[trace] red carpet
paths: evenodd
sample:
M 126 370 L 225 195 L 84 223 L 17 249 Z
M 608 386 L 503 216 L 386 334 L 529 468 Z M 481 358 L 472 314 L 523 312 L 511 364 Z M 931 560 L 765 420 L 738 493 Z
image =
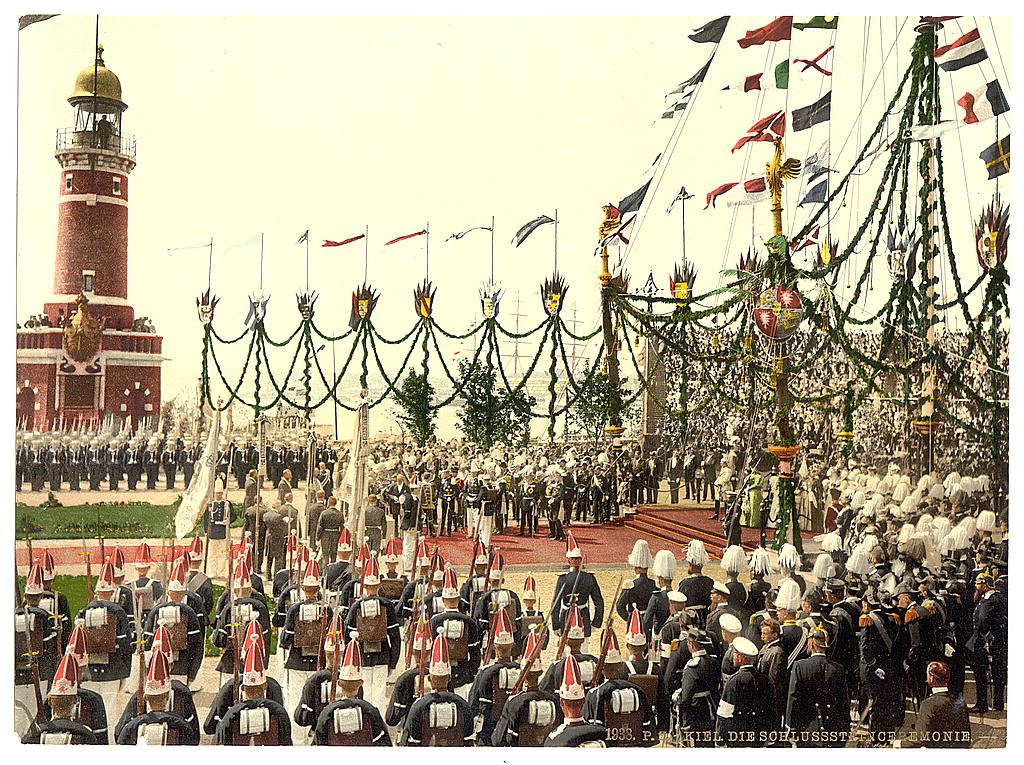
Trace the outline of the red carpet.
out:
M 664 548 L 672 550 L 678 558 L 692 538 L 702 540 L 712 558 L 720 558 L 725 544 L 725 538 L 720 522 L 709 519 L 709 507 L 640 506 L 635 514 L 626 517 L 625 524 L 600 526 L 580 525 L 571 527 L 588 564 L 624 564 L 636 539 L 647 538 L 653 551 Z M 565 543 L 548 538 L 546 525 L 541 522 L 541 536 L 521 538 L 513 525 L 507 534 L 494 535 L 492 541 L 510 565 L 564 566 Z M 437 544 L 446 560 L 459 568 L 468 565 L 473 550 L 473 540 L 459 534 L 452 537 L 427 537 L 430 550 Z M 58 566 L 81 565 L 83 560 L 80 540 L 37 542 L 34 547 L 37 556 L 46 548 L 53 554 Z M 759 530 L 743 528 L 742 544 L 749 551 L 758 546 Z M 99 572 L 100 556 L 97 540 L 89 540 L 94 575 Z M 16 558 L 19 566 L 26 566 L 28 558 L 24 543 L 19 540 Z M 138 542 L 123 544 L 126 560 L 129 564 L 133 561 Z M 157 544 L 152 544 L 154 559 L 158 562 L 163 560 L 163 549 Z M 767 541 L 774 539 L 774 529 L 766 529 Z M 116 545 L 108 542 L 105 553 L 109 556 Z M 812 534 L 804 531 L 803 536 L 807 540 Z

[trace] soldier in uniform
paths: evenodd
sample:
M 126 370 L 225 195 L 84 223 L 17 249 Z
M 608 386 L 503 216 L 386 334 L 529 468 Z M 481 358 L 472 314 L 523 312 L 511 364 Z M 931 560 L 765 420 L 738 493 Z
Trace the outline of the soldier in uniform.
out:
M 629 658 L 622 663 L 618 678 L 628 680 L 638 686 L 643 692 L 655 730 L 665 733 L 668 729 L 669 715 L 668 696 L 659 662 L 648 657 L 648 641 L 643 629 L 640 610 L 634 610 L 627 619 L 626 642 Z
M 202 565 L 204 546 L 203 538 L 197 536 L 193 538 L 187 551 L 187 557 L 189 569 L 186 579 L 186 583 L 188 591 L 187 602 L 193 609 L 199 619 L 201 628 L 204 634 L 214 606 L 212 590 L 212 583 L 209 577 L 200 569 Z
M 142 458 L 142 466 L 146 476 L 148 490 L 152 491 L 156 489 L 161 463 L 161 456 L 157 449 L 157 443 L 156 439 L 151 439 L 148 444 Z
M 52 677 L 57 666 L 56 623 L 39 604 L 44 591 L 42 567 L 39 563 L 33 563 L 30 568 L 25 587 L 24 604 L 15 611 L 15 704 L 23 709 L 23 717 L 19 714 L 18 734 L 24 735 L 36 713 L 35 678 L 36 674 L 44 684 L 46 678 Z M 34 664 L 37 672 L 33 672 Z
M 401 649 L 401 637 L 394 604 L 380 595 L 380 576 L 379 567 L 375 558 L 370 557 L 363 566 L 361 597 L 353 602 L 345 615 L 345 628 L 351 639 L 359 641 L 363 660 L 364 697 L 379 709 L 384 707 L 387 677 L 397 665 Z
M 368 495 L 364 513 L 364 538 L 371 552 L 375 554 L 379 553 L 386 528 L 386 517 L 384 507 L 379 504 L 376 494 L 372 493 Z
M 711 606 L 704 624 L 705 631 L 712 643 L 712 652 L 717 656 L 722 657 L 725 650 L 723 632 L 721 621 L 726 615 L 733 617 L 737 625 L 741 624 L 738 611 L 727 603 L 730 593 L 728 587 L 722 582 L 714 581 L 711 596 Z M 742 629 L 738 626 L 734 632 L 738 633 Z
M 321 573 L 318 562 L 309 559 L 299 583 L 302 599 L 289 607 L 279 639 L 279 646 L 289 652 L 285 664 L 285 709 L 295 709 L 299 705 L 303 688 L 312 673 L 316 671 L 319 660 L 323 633 L 331 617 L 331 609 L 321 598 Z
M 578 606 L 582 616 L 584 628 L 583 650 L 586 650 L 586 645 L 591 633 L 592 625 L 602 623 L 604 611 L 603 597 L 595 576 L 582 570 L 583 559 L 581 550 L 570 530 L 567 535 L 567 547 L 566 558 L 570 569 L 559 576 L 555 586 L 556 600 L 552 602 L 551 613 L 552 624 L 557 633 L 562 631 L 566 617 L 572 605 Z M 593 613 L 590 612 L 593 603 Z
M 279 506 L 276 502 L 263 516 L 261 527 L 265 532 L 265 546 L 266 572 L 269 577 L 273 577 L 276 573 L 286 567 L 287 541 L 289 537 L 290 525 L 287 519 L 279 512 Z
M 337 671 L 337 692 L 341 698 L 332 699 L 321 711 L 315 723 L 313 743 L 319 746 L 392 746 L 391 738 L 378 709 L 367 701 L 359 697 L 362 685 L 362 664 L 358 641 L 350 641 L 346 647 L 342 665 Z M 336 652 L 335 643 L 325 644 L 325 651 Z M 340 641 L 343 634 L 339 631 L 329 639 Z
M 468 698 L 469 687 L 480 666 L 481 658 L 481 633 L 478 625 L 473 618 L 459 610 L 460 596 L 454 568 L 449 566 L 445 571 L 441 595 L 444 610 L 431 617 L 430 629 L 433 634 L 442 634 L 446 637 L 451 667 L 449 685 L 454 693 L 458 693 L 464 698 Z
M 775 602 L 778 618 L 781 624 L 780 639 L 783 651 L 785 655 L 787 668 L 791 670 L 796 660 L 806 655 L 807 630 L 795 620 L 799 612 L 801 601 L 799 586 L 793 579 L 785 579 L 781 582 Z
M 164 710 L 182 720 L 191 730 L 191 735 L 197 743 L 200 736 L 200 728 L 197 712 L 191 690 L 182 682 L 170 677 L 171 648 L 169 635 L 164 627 L 157 631 L 150 659 L 151 672 L 153 657 L 158 654 L 163 654 L 167 666 L 168 690 Z M 121 733 L 138 714 L 138 691 L 136 690 L 127 701 L 121 716 L 114 729 L 114 740 L 120 744 Z M 144 686 L 143 691 L 144 702 L 149 702 L 149 690 Z
M 270 634 L 271 618 L 265 600 L 253 593 L 248 562 L 243 558 L 236 569 L 232 586 L 234 593 L 233 601 L 230 597 L 222 599 L 211 636 L 211 644 L 223 650 L 215 669 L 221 674 L 221 682 L 224 683 L 224 675 L 233 673 L 235 664 L 235 629 L 239 630 L 239 644 L 241 644 L 241 634 L 252 620 L 256 620 L 260 625 L 263 638 Z M 262 647 L 265 654 L 269 654 L 269 646 L 264 643 Z M 239 664 L 243 659 L 239 655 Z
M 583 647 L 585 636 L 585 624 L 580 608 L 574 605 L 570 610 L 564 626 L 565 635 L 565 646 L 568 651 L 568 655 L 573 657 L 578 666 L 585 684 L 589 686 L 594 679 L 599 661 L 596 656 L 584 652 Z M 550 665 L 538 684 L 541 689 L 551 692 L 557 690 L 559 680 L 562 676 L 567 656 L 558 658 Z
M 786 709 L 786 721 L 791 731 L 796 735 L 797 746 L 844 747 L 849 736 L 850 727 L 849 694 L 846 684 L 846 669 L 826 656 L 829 638 L 828 632 L 820 627 L 815 627 L 808 638 L 809 657 L 795 661 L 790 677 Z
M 191 684 L 197 675 L 203 659 L 205 647 L 205 638 L 195 611 L 185 603 L 187 590 L 186 579 L 187 572 L 184 559 L 178 559 L 169 578 L 167 589 L 168 602 L 155 605 L 149 613 L 146 623 L 144 633 L 147 649 L 151 649 L 157 629 L 162 627 L 168 630 L 172 649 L 172 663 L 170 671 L 172 675 L 184 675 Z
M 198 444 L 193 445 L 190 441 L 186 441 L 183 450 L 181 461 L 181 467 L 183 475 L 184 484 L 187 488 L 191 483 L 192 477 L 194 473 L 196 463 L 199 459 L 201 454 L 201 446 Z
M 512 658 L 516 642 L 513 627 L 513 621 L 506 606 L 500 605 L 495 612 L 492 634 L 493 648 L 489 648 L 487 652 L 494 652 L 494 660 L 482 668 L 477 674 L 468 695 L 469 704 L 475 716 L 481 718 L 481 723 L 477 737 L 477 745 L 482 746 L 491 746 L 491 740 L 495 727 L 510 693 L 518 679 L 520 667 Z
M 727 747 L 764 746 L 760 734 L 774 730 L 771 698 L 766 677 L 754 666 L 758 651 L 753 642 L 738 636 L 731 644 L 731 656 L 734 668 L 724 685 L 717 711 L 717 739 Z
M 465 699 L 449 690 L 449 680 L 452 673 L 447 640 L 439 631 L 432 645 L 428 679 L 430 690 L 414 702 L 406 715 L 401 736 L 401 745 L 414 747 L 433 746 L 472 746 L 474 719 L 472 710 Z
M 676 705 L 684 739 L 698 747 L 713 747 L 715 717 L 719 702 L 719 691 L 721 668 L 717 659 L 708 653 L 710 642 L 703 630 L 690 627 L 686 633 L 687 646 L 690 657 L 682 671 L 681 685 L 672 698 Z
M 39 601 L 39 606 L 48 613 L 51 619 L 55 621 L 55 626 L 59 626 L 61 634 L 66 635 L 70 633 L 72 629 L 71 615 L 67 599 L 64 593 L 56 590 L 53 584 L 56 571 L 55 561 L 51 553 L 45 550 L 38 558 L 42 571 L 43 584 L 44 590 Z
M 703 566 L 709 563 L 710 559 L 702 541 L 698 540 L 692 540 L 687 547 L 686 560 L 688 567 L 688 574 L 679 582 L 678 591 L 686 596 L 687 608 L 693 610 L 697 618 L 702 622 L 705 618 L 711 604 L 711 594 L 713 587 L 713 580 L 702 573 Z
M 487 586 L 490 558 L 483 543 L 478 539 L 474 544 L 472 570 L 460 589 L 460 597 L 459 610 L 471 615 L 475 612 L 477 599 Z
M 648 575 L 648 571 L 652 565 L 653 561 L 647 541 L 642 539 L 636 541 L 626 563 L 632 566 L 636 575 L 634 579 L 623 585 L 622 592 L 615 606 L 616 612 L 623 621 L 628 621 L 633 610 L 645 610 L 650 602 L 651 598 L 658 589 L 658 585 Z
M 103 696 L 106 708 L 111 709 L 115 708 L 114 700 L 122 688 L 124 680 L 131 674 L 132 650 L 128 616 L 122 607 L 112 600 L 117 590 L 111 562 L 106 562 L 101 569 L 94 588 L 94 599 L 77 614 L 76 621 L 83 620 L 91 660 L 88 687 Z
M 291 723 L 287 712 L 281 704 L 267 697 L 268 681 L 265 666 L 265 655 L 257 646 L 246 649 L 244 667 L 241 679 L 241 698 L 225 712 L 215 730 L 215 743 L 222 745 L 247 746 L 251 745 L 272 746 L 292 745 Z
M 469 478 L 465 483 L 463 489 L 463 507 L 466 514 L 466 529 L 467 537 L 477 537 L 478 519 L 484 496 L 484 486 L 479 477 L 479 470 L 469 470 Z
M 162 599 L 164 592 L 162 582 L 149 577 L 149 571 L 152 565 L 152 552 L 149 543 L 142 542 L 137 549 L 134 565 L 136 572 L 136 578 L 129 583 L 134 597 L 138 601 L 141 618 L 145 621 L 154 604 Z
M 983 571 L 975 578 L 975 595 L 976 603 L 973 620 L 974 628 L 966 647 L 972 654 L 970 659 L 976 685 L 976 702 L 971 711 L 981 713 L 988 712 L 989 665 L 991 661 L 991 676 L 993 691 L 993 709 L 1000 712 L 1004 709 L 1008 651 L 1008 606 L 1005 594 L 994 587 L 993 576 L 987 571 Z
M 659 550 L 654 557 L 652 567 L 656 583 L 656 587 L 651 593 L 647 603 L 641 607 L 645 631 L 652 635 L 657 635 L 670 614 L 669 601 L 669 593 L 674 590 L 673 583 L 674 574 L 676 569 L 676 558 L 670 550 Z
M 611 628 L 603 631 L 602 655 L 604 659 L 601 678 L 595 678 L 594 683 L 586 695 L 582 717 L 593 722 L 598 722 L 607 728 L 607 746 L 650 746 L 656 743 L 654 713 L 642 688 L 634 683 L 621 677 L 623 659 L 615 633 Z
M 317 670 L 310 674 L 303 685 L 299 701 L 293 712 L 293 721 L 296 726 L 309 729 L 309 735 L 313 734 L 321 711 L 332 701 L 332 693 L 337 696 L 337 675 L 334 669 L 341 663 L 343 654 L 344 621 L 338 612 L 331 617 L 330 626 L 324 625 L 322 663 L 318 660 Z M 357 695 L 361 697 L 361 691 L 357 691 Z
M 344 517 L 337 507 L 337 498 L 332 496 L 327 501 L 326 507 L 320 515 L 316 525 L 312 530 L 317 540 L 320 555 L 321 563 L 324 568 L 325 578 L 327 567 L 334 563 L 337 557 L 339 542 L 339 536 L 344 523 Z
M 320 488 L 316 493 L 315 501 L 307 505 L 306 529 L 309 536 L 310 546 L 314 554 L 319 554 L 319 537 L 318 530 L 320 517 L 326 508 L 325 503 L 325 492 Z
M 521 634 L 526 635 L 531 632 L 537 632 L 543 648 L 547 647 L 550 633 L 545 615 L 542 610 L 537 609 L 537 586 L 536 581 L 532 574 L 528 574 L 524 582 L 521 600 L 523 608 L 521 619 Z
M 83 626 L 79 625 L 72 630 L 68 639 L 65 655 L 73 658 L 77 666 L 78 681 L 76 707 L 71 719 L 91 729 L 98 743 L 107 744 L 109 735 L 106 708 L 102 697 L 94 691 L 82 688 L 80 684 L 88 674 L 89 657 L 86 645 L 85 631 Z M 48 717 L 53 714 L 48 701 L 44 712 Z
M 119 727 L 116 743 L 120 745 L 136 745 L 142 739 L 146 744 L 159 746 L 174 745 L 196 746 L 199 742 L 198 730 L 170 710 L 172 684 L 167 656 L 161 651 L 154 651 L 150 659 L 148 672 L 144 684 L 144 707 Z
M 601 723 L 587 721 L 584 715 L 585 695 L 585 681 L 574 657 L 568 655 L 562 665 L 559 689 L 560 705 L 563 716 L 563 722 L 551 731 L 543 746 L 560 747 L 604 747 L 608 731 Z
M 523 652 L 524 660 L 529 661 L 532 656 L 534 660 L 526 667 L 521 692 L 507 698 L 495 724 L 489 744 L 495 746 L 540 746 L 554 727 L 559 724 L 562 711 L 555 693 L 539 690 L 538 683 L 542 672 L 541 649 L 537 635 L 531 631 L 527 636 Z
M 869 730 L 874 736 L 894 732 L 903 724 L 906 709 L 905 676 L 904 664 L 908 651 L 908 635 L 899 620 L 898 611 L 889 604 L 876 599 L 873 603 L 866 599 L 864 610 L 859 620 L 860 632 L 860 686 L 867 705 L 861 712 L 862 719 L 867 718 Z
M 565 491 L 561 475 L 556 472 L 550 475 L 545 487 L 545 496 L 548 508 L 547 512 L 549 527 L 549 535 L 551 539 L 565 540 L 565 531 L 561 520 L 562 506 L 565 495 Z
M 447 536 L 453 534 L 457 527 L 457 506 L 459 494 L 459 485 L 451 470 L 443 470 L 441 476 L 441 481 L 439 489 L 440 505 L 440 515 L 438 531 L 438 535 Z
M 504 564 L 503 556 L 495 551 L 492 556 L 488 579 L 489 587 L 477 597 L 472 617 L 476 620 L 480 636 L 491 635 L 494 616 L 500 608 L 505 608 L 511 621 L 514 643 L 511 656 L 518 656 L 523 637 L 523 609 L 519 596 L 513 591 L 503 586 Z
M 21 740 L 22 744 L 84 744 L 89 745 L 106 743 L 106 734 L 101 738 L 97 737 L 91 729 L 77 720 L 79 674 L 77 662 L 71 654 L 67 654 L 61 660 L 55 671 L 48 695 L 51 716 L 49 720 L 33 725 L 32 730 L 23 734 Z
M 245 662 L 245 657 L 250 649 L 260 651 L 265 656 L 264 648 L 267 639 L 257 619 L 248 624 L 239 646 L 239 662 L 240 670 L 238 683 L 232 676 L 216 692 L 203 726 L 203 732 L 209 735 L 215 735 L 218 726 L 228 711 L 236 703 L 236 696 L 241 693 L 241 683 Z M 265 676 L 266 684 L 263 692 L 266 698 L 283 707 L 283 691 L 277 680 L 269 676 Z
M 404 671 L 399 675 L 394 683 L 385 718 L 387 725 L 394 727 L 403 727 L 407 712 L 420 694 L 420 686 L 421 677 L 425 687 L 425 675 L 428 667 L 433 637 L 429 627 L 429 622 L 423 614 L 422 609 L 410 626 L 410 639 L 406 644 L 406 659 Z
M 768 684 L 769 700 L 768 712 L 772 726 L 778 726 L 783 719 L 789 686 L 789 669 L 780 638 L 781 626 L 777 619 L 767 616 L 759 625 L 761 647 L 754 666 L 763 674 Z
M 178 458 L 176 446 L 166 442 L 160 457 L 160 463 L 164 474 L 166 491 L 174 490 L 175 486 L 178 468 Z
M 104 472 L 103 455 L 100 446 L 99 439 L 94 438 L 91 442 L 87 455 L 87 460 L 89 480 L 89 488 L 93 491 L 99 491 L 101 487 L 100 485 L 104 477 Z M 41 481 L 38 489 L 33 479 L 33 490 L 37 491 L 42 489 Z
M 921 704 L 914 726 L 913 741 L 900 741 L 901 746 L 964 748 L 971 747 L 972 735 L 970 718 L 963 698 L 950 692 L 948 687 L 950 674 L 948 666 L 944 662 L 934 661 L 929 664 L 926 670 L 927 683 L 932 692 Z

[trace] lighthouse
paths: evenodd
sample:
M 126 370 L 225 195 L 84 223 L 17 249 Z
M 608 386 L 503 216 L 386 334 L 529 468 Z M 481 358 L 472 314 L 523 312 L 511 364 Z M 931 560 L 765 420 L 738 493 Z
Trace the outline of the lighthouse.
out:
M 147 317 L 138 317 L 128 299 L 128 244 L 129 176 L 136 166 L 136 139 L 124 130 L 125 103 L 119 77 L 105 65 L 103 46 L 97 46 L 95 61 L 78 74 L 68 101 L 73 110 L 73 126 L 57 130 L 54 155 L 59 165 L 57 239 L 53 278 L 53 295 L 39 314 L 21 320 L 17 334 L 17 426 L 36 431 L 97 425 L 105 422 L 131 426 L 133 430 L 148 421 L 155 426 L 160 406 L 161 338 Z

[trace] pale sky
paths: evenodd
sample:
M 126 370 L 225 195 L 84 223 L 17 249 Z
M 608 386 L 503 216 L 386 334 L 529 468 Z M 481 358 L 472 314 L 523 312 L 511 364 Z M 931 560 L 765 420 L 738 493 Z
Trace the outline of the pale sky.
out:
M 553 268 L 552 226 L 541 228 L 518 250 L 510 244 L 515 229 L 539 214 L 558 215 L 558 267 L 570 279 L 566 319 L 576 307 L 581 331 L 597 326 L 599 259 L 593 256 L 602 204 L 617 201 L 647 180 L 653 159 L 665 150 L 677 121 L 659 119 L 668 93 L 702 66 L 715 46 L 694 44 L 686 36 L 716 14 L 698 17 L 473 18 L 100 17 L 105 64 L 119 76 L 127 105 L 123 129 L 138 139 L 138 164 L 130 180 L 129 297 L 139 315 L 149 315 L 164 338 L 163 397 L 171 397 L 198 377 L 201 328 L 195 314 L 195 298 L 207 285 L 206 249 L 167 253 L 167 249 L 214 241 L 213 289 L 222 298 L 215 323 L 224 336 L 237 334 L 258 279 L 258 245 L 231 247 L 265 234 L 265 288 L 272 294 L 267 325 L 276 338 L 290 333 L 298 321 L 294 295 L 305 287 L 305 250 L 294 241 L 310 228 L 311 287 L 320 292 L 316 318 L 323 330 L 339 332 L 347 323 L 351 292 L 363 277 L 363 243 L 323 250 L 320 241 L 355 236 L 370 226 L 369 281 L 382 293 L 374 323 L 388 336 L 403 334 L 414 322 L 412 290 L 425 271 L 423 237 L 382 249 L 391 238 L 430 226 L 430 276 L 438 287 L 434 318 L 449 331 L 462 331 L 479 318 L 478 290 L 489 274 L 490 237 L 483 231 L 446 244 L 449 234 L 496 220 L 496 275 L 506 293 L 501 316 L 510 327 L 518 290 L 524 329 L 543 319 L 537 287 Z M 720 89 L 785 58 L 815 58 L 830 42 L 829 31 L 794 32 L 793 43 L 740 49 L 736 39 L 774 17 L 733 17 L 703 88 L 691 104 L 679 140 L 658 170 L 657 187 L 625 261 L 637 288 L 651 271 L 664 292 L 673 263 L 681 255 L 680 206 L 669 217 L 665 209 L 683 184 L 695 196 L 686 205 L 687 252 L 698 268 L 697 293 L 718 284 L 720 268 L 732 268 L 753 237 L 771 235 L 768 205 L 745 207 L 702 210 L 709 189 L 759 173 L 772 153 L 767 143 L 729 153 L 752 122 L 777 109 L 808 105 L 830 86 L 821 76 L 793 74 L 789 91 L 732 95 Z M 17 311 L 20 322 L 39 309 L 52 291 L 59 167 L 53 157 L 54 134 L 74 120 L 67 98 L 77 73 L 93 61 L 94 19 L 90 16 L 60 16 L 19 33 Z M 879 64 L 905 18 L 843 16 L 832 55 L 833 120 L 787 139 L 788 155 L 801 158 L 831 136 L 833 166 L 845 173 L 909 59 L 913 20 L 907 22 L 881 76 Z M 995 189 L 977 154 L 996 139 L 991 120 L 946 136 L 947 181 L 961 274 L 968 284 L 978 273 L 970 227 Z M 978 25 L 991 60 L 941 77 L 944 117 L 954 118 L 955 98 L 997 76 L 1011 98 L 1009 24 L 965 16 L 939 34 L 945 43 Z M 868 173 L 833 222 L 832 237 L 846 243 L 877 183 L 884 158 Z M 811 206 L 795 209 L 805 189 L 789 188 L 785 216 L 791 234 L 810 217 Z M 887 295 L 887 276 L 881 273 L 866 308 Z M 1011 113 L 1000 121 L 1002 135 L 1010 132 Z

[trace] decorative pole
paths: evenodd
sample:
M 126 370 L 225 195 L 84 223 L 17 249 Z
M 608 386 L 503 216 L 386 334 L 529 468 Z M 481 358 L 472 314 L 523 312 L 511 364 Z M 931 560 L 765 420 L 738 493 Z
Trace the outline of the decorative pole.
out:
M 603 429 L 606 438 L 613 439 L 622 435 L 626 429 L 622 426 L 621 405 L 621 394 L 618 361 L 618 344 L 612 321 L 612 303 L 617 293 L 617 280 L 614 280 L 609 270 L 609 256 L 606 244 L 601 248 L 601 272 L 599 276 L 601 287 L 601 307 L 603 336 L 605 348 L 606 368 L 609 385 L 609 424 Z
M 793 461 L 801 446 L 797 443 L 790 418 L 794 402 L 789 386 L 789 375 L 785 339 L 779 337 L 779 314 L 777 314 L 772 341 L 777 344 L 778 354 L 774 371 L 774 386 L 776 410 L 775 424 L 778 438 L 767 450 L 778 459 L 778 493 L 779 507 L 774 544 L 775 549 L 781 549 L 791 531 L 792 543 L 802 554 L 802 544 L 795 502 L 795 481 L 793 471 Z M 790 259 L 788 240 L 783 232 L 782 215 L 782 196 L 784 181 L 797 177 L 801 164 L 799 160 L 785 159 L 782 138 L 776 138 L 774 156 L 766 166 L 766 182 L 771 194 L 773 226 L 773 236 L 766 244 L 770 253 L 764 270 L 774 284 L 768 286 L 777 299 L 796 274 Z M 782 305 L 775 309 L 781 314 Z
M 935 435 L 941 424 L 935 416 L 936 378 L 934 353 L 936 348 L 936 279 L 935 267 L 937 248 L 934 236 L 938 228 L 936 191 L 937 187 L 937 164 L 934 138 L 930 138 L 924 145 L 921 167 L 922 181 L 920 195 L 922 204 L 920 216 L 925 219 L 925 233 L 922 238 L 922 252 L 925 283 L 923 294 L 925 306 L 927 357 L 922 384 L 920 419 L 913 421 L 914 430 L 922 437 L 921 472 L 931 472 L 933 468 Z M 929 54 L 921 63 L 928 83 L 924 88 L 922 116 L 924 124 L 934 124 L 938 117 L 937 79 L 932 58 Z M 936 30 L 942 25 L 930 20 L 916 26 L 920 42 L 915 48 L 915 54 L 929 53 L 935 49 Z

